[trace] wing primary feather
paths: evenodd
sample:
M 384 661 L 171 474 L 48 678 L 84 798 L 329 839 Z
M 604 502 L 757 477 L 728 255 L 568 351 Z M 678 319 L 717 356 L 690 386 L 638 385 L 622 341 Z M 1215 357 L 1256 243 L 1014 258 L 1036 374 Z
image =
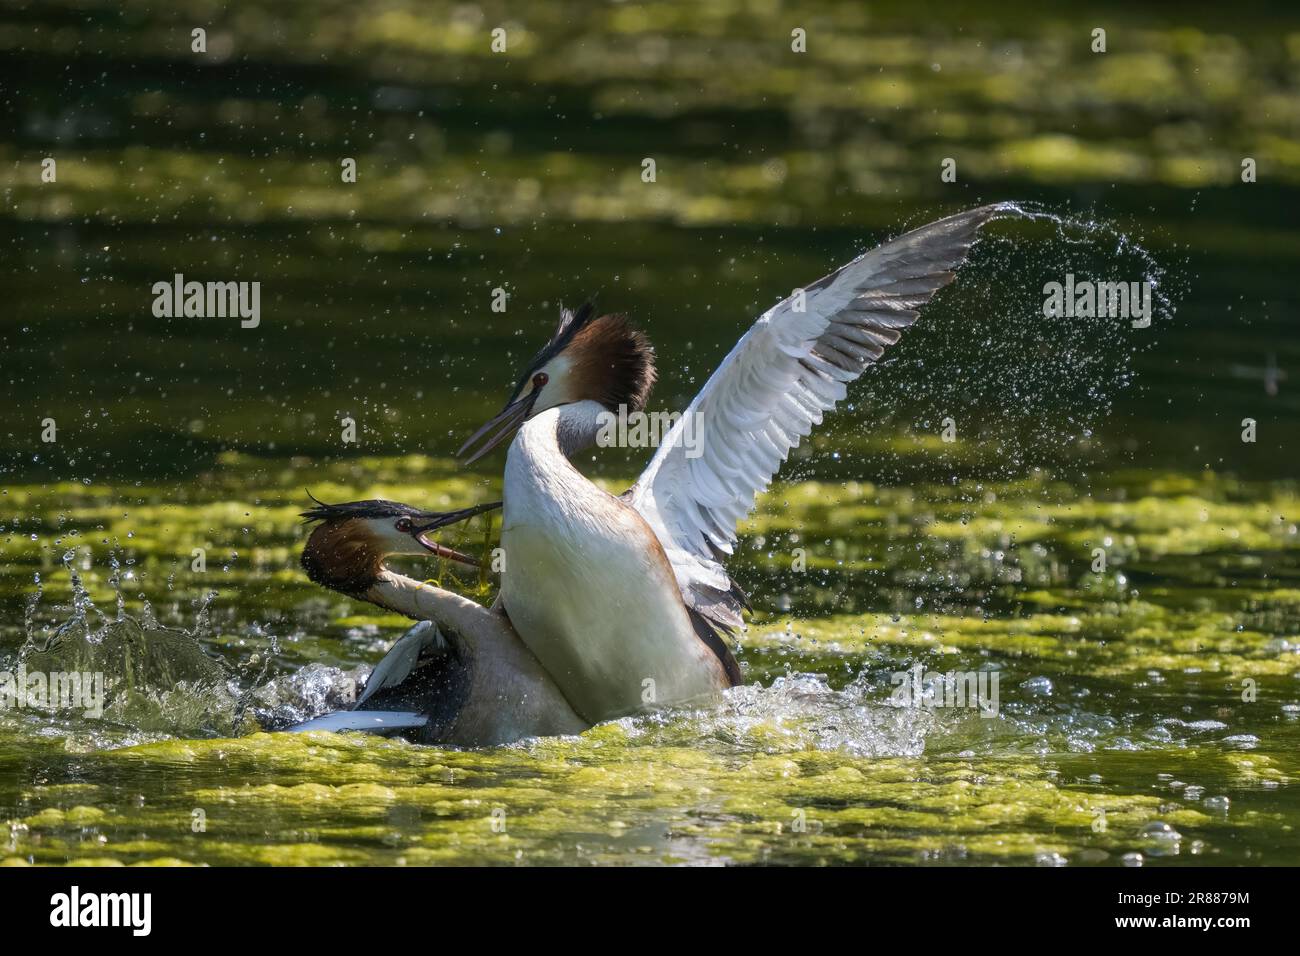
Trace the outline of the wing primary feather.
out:
M 1025 214 L 1013 203 L 998 203 L 966 211 L 914 229 L 862 255 L 804 289 L 803 309 L 796 311 L 794 296 L 765 311 L 725 358 L 683 415 L 704 415 L 706 440 L 690 459 L 682 442 L 664 442 L 625 498 L 641 512 L 668 554 L 686 602 L 708 627 L 729 627 L 750 604 L 722 566 L 736 539 L 736 523 L 746 515 L 788 455 L 847 394 L 847 385 L 883 356 L 939 290 L 952 282 L 982 227 L 993 218 Z

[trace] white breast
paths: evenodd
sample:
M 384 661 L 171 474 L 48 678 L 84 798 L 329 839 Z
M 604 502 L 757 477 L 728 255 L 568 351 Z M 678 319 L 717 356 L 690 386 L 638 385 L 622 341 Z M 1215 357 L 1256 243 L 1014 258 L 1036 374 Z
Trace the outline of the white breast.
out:
M 717 658 L 695 634 L 671 570 L 653 533 L 634 509 L 597 488 L 572 467 L 559 450 L 555 437 L 561 407 L 538 414 L 521 429 L 508 452 L 504 486 L 502 601 L 520 637 L 538 657 L 580 715 L 594 723 L 659 705 L 677 704 L 706 696 L 726 686 L 725 672 Z

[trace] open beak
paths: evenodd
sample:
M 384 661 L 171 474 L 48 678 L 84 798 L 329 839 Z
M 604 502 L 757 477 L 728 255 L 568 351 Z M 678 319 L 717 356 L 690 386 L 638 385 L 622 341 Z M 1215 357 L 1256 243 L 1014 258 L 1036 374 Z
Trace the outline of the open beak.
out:
M 431 538 L 430 534 L 438 529 L 466 520 L 475 516 L 501 507 L 502 502 L 492 502 L 457 511 L 442 513 L 428 513 L 433 517 L 429 521 L 412 529 L 411 534 L 421 545 L 436 556 L 474 567 L 480 567 L 480 560 L 439 544 Z
M 458 456 L 464 456 L 472 446 L 499 425 L 499 430 L 486 439 L 478 449 L 464 461 L 466 465 L 471 464 L 481 458 L 511 435 L 528 418 L 538 394 L 538 390 L 532 390 L 526 395 L 506 405 L 504 409 L 474 433 L 462 446 L 458 452 Z

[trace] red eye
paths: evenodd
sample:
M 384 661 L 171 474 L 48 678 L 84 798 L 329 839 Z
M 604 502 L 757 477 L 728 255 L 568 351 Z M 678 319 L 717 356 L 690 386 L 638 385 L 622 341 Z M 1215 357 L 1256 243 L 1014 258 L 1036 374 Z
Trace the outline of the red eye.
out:
M 408 518 L 404 517 L 399 519 L 398 519 L 395 525 L 397 531 L 404 533 L 409 533 L 412 528 L 412 521 Z
M 539 389 L 548 383 L 549 377 L 545 372 L 539 372 L 533 376 L 532 381 L 535 389 Z

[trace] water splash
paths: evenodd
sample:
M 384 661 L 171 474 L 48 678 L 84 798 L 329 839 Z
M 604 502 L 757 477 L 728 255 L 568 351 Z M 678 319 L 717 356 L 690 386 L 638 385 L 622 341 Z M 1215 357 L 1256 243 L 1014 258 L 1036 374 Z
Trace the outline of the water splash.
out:
M 841 444 L 868 441 L 869 474 L 882 481 L 908 481 L 937 470 L 1015 479 L 1036 468 L 1076 462 L 1102 453 L 1102 445 L 1127 451 L 1126 435 L 1104 436 L 1103 428 L 1122 394 L 1138 387 L 1138 360 L 1171 327 L 1185 287 L 1174 253 L 1157 257 L 1142 239 L 1111 221 L 1091 215 L 1057 212 L 1033 203 L 1002 203 L 999 225 L 985 229 L 953 284 L 941 293 L 895 348 L 852 390 L 852 410 L 869 410 L 863 432 Z M 1066 283 L 1068 275 L 1078 282 L 1148 283 L 1151 295 L 1150 327 L 1134 327 L 1131 316 L 1045 316 L 1046 284 Z M 827 455 L 791 471 L 795 477 L 826 477 Z M 880 435 L 903 431 L 913 439 L 881 448 Z
M 86 588 L 74 563 L 78 552 L 71 549 L 64 552 L 61 558 L 62 565 L 68 574 L 72 600 L 69 617 L 53 628 L 40 628 L 36 622 L 37 612 L 45 589 L 38 572 L 35 577 L 36 589 L 26 602 L 24 614 L 25 651 L 31 648 L 50 650 L 69 637 L 76 636 L 92 644 L 97 642 L 98 629 L 109 621 L 97 607 Z
M 101 674 L 107 691 L 101 716 L 91 718 L 75 708 L 51 712 L 28 710 L 17 712 L 20 718 L 40 720 L 45 731 L 67 735 L 70 747 L 83 751 L 126 745 L 167 736 L 231 736 L 285 726 L 345 705 L 370 668 L 350 671 L 314 664 L 290 675 L 267 679 L 270 662 L 278 652 L 278 637 L 270 636 L 271 653 L 253 656 L 241 670 L 208 650 L 212 636 L 212 607 L 219 593 L 208 589 L 193 600 L 193 625 L 187 629 L 161 625 L 148 601 L 143 601 L 138 617 L 127 610 L 119 563 L 111 561 L 114 573 L 108 580 L 116 595 L 116 614 L 110 618 L 97 608 L 73 563 L 75 551 L 62 555 L 73 597 L 67 618 L 52 626 L 42 627 L 36 623 L 44 588 L 38 573 L 24 613 L 26 639 L 13 666 L 28 674 Z
M 857 757 L 918 756 L 924 751 L 926 737 L 937 724 L 933 711 L 889 706 L 865 680 L 857 679 L 839 691 L 833 688 L 819 675 L 797 673 L 775 679 L 769 687 L 753 684 L 731 688 L 716 706 L 693 711 L 669 710 L 620 720 L 634 740 L 655 745 L 697 746 L 710 740 L 728 752 L 784 753 L 808 750 L 837 751 Z

